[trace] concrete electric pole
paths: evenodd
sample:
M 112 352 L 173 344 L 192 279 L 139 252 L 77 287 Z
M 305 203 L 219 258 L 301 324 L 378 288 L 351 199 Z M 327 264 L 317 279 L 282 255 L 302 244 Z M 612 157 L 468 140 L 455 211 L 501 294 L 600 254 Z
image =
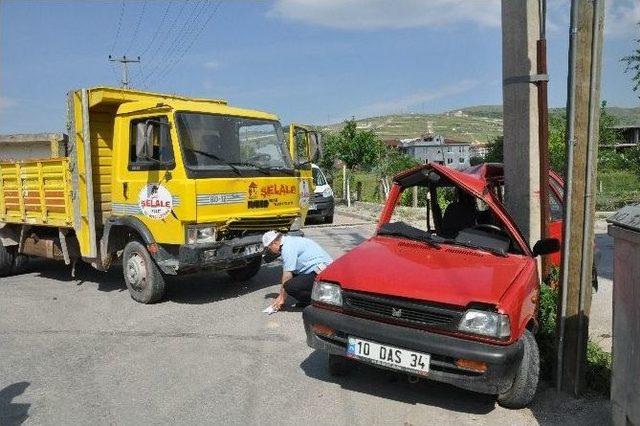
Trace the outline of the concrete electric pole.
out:
M 561 298 L 559 312 L 557 375 L 557 387 L 575 395 L 580 395 L 584 385 L 584 369 L 588 336 L 588 328 L 591 300 L 594 239 L 595 192 L 600 106 L 600 92 L 604 15 L 604 0 L 571 0 L 571 16 L 567 108 L 567 151 L 565 195 L 564 237 L 561 278 Z
M 541 77 L 537 75 L 536 45 L 540 35 L 540 13 L 539 0 L 502 0 L 502 47 L 503 69 L 503 113 L 505 200 L 505 206 L 511 213 L 528 242 L 532 245 L 541 238 L 541 210 L 539 194 L 540 186 L 538 108 L 538 92 L 535 84 Z
M 109 54 L 109 61 L 114 62 L 120 62 L 122 66 L 123 70 L 123 76 L 121 81 L 122 87 L 127 88 L 129 87 L 129 80 L 128 63 L 140 63 L 140 58 L 138 55 L 137 59 L 127 59 L 126 55 L 119 58 L 113 58 Z

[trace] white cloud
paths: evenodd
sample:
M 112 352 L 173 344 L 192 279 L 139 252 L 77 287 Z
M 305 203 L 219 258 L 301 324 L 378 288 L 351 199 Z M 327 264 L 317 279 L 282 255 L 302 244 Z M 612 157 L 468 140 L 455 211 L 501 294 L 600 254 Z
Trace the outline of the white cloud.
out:
M 379 0 L 277 0 L 267 16 L 311 24 L 343 29 L 409 28 L 416 27 L 442 27 L 457 24 L 474 24 L 484 27 L 499 27 L 501 18 L 500 0 L 403 0 L 399 1 Z
M 478 85 L 478 82 L 473 80 L 463 80 L 454 84 L 446 86 L 434 91 L 428 91 L 416 92 L 402 97 L 391 99 L 387 99 L 372 103 L 356 110 L 356 116 L 363 118 L 401 112 L 435 100 L 459 94 L 470 90 Z
M 210 61 L 208 61 L 203 64 L 204 68 L 212 70 L 216 69 L 220 67 L 220 63 L 218 61 L 212 60 Z
M 5 111 L 10 108 L 17 105 L 17 101 L 11 98 L 0 96 L 0 111 Z

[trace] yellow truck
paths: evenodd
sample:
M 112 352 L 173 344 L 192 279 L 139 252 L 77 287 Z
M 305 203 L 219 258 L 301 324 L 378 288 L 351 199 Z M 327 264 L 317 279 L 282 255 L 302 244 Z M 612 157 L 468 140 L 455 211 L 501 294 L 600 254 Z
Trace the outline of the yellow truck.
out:
M 307 158 L 297 166 L 290 155 L 291 141 L 287 141 L 277 117 L 269 113 L 233 107 L 221 100 L 202 99 L 116 88 L 98 87 L 69 92 L 67 107 L 67 134 L 48 138 L 36 135 L 52 144 L 50 151 L 33 149 L 36 137 L 3 136 L 0 142 L 0 276 L 16 272 L 25 256 L 37 256 L 62 260 L 71 266 L 80 259 L 105 272 L 121 258 L 125 283 L 133 299 L 144 304 L 161 300 L 165 291 L 165 276 L 208 270 L 224 270 L 234 279 L 247 280 L 258 272 L 262 259 L 261 234 L 270 228 L 285 232 L 297 232 L 302 225 L 309 195 L 303 193 L 299 169 L 314 158 Z M 29 148 L 19 149 L 20 142 Z

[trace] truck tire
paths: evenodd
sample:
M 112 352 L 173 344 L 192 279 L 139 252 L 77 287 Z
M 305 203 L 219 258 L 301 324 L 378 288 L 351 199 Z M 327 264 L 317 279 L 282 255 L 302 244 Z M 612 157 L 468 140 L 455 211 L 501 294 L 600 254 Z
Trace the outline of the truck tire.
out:
M 529 330 L 525 330 L 523 337 L 524 351 L 521 363 L 516 373 L 512 386 L 508 390 L 503 393 L 498 395 L 498 403 L 505 408 L 518 409 L 526 407 L 533 399 L 535 395 L 539 378 L 539 350 L 534 337 Z
M 332 224 L 334 219 L 334 214 L 332 213 L 333 214 L 324 217 L 324 222 L 327 224 Z
M 24 272 L 25 272 L 28 263 L 29 257 L 23 254 L 16 254 L 14 258 L 13 266 L 12 271 L 13 274 L 20 274 Z
M 340 377 L 347 376 L 351 371 L 353 367 L 353 364 L 350 359 L 340 355 L 328 354 L 328 369 L 331 376 L 336 377 Z
M 245 281 L 250 279 L 258 273 L 261 267 L 262 257 L 258 256 L 247 265 L 240 268 L 231 269 L 226 271 L 231 278 L 236 281 Z
M 144 245 L 137 241 L 130 241 L 125 247 L 123 253 L 123 268 L 124 280 L 132 298 L 138 302 L 148 304 L 157 302 L 164 296 L 166 288 L 166 284 L 163 276 L 160 270 L 151 257 Z
M 12 250 L 11 250 L 6 247 L 0 241 L 0 277 L 8 276 L 13 273 L 13 269 L 14 261 L 15 256 Z

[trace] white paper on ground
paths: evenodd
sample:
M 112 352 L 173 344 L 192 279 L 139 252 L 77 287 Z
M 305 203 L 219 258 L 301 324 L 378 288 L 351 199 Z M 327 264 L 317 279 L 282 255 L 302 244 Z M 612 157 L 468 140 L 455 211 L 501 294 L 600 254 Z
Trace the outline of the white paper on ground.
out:
M 261 312 L 268 314 L 269 315 L 270 315 L 278 311 L 279 310 L 270 305 Z

